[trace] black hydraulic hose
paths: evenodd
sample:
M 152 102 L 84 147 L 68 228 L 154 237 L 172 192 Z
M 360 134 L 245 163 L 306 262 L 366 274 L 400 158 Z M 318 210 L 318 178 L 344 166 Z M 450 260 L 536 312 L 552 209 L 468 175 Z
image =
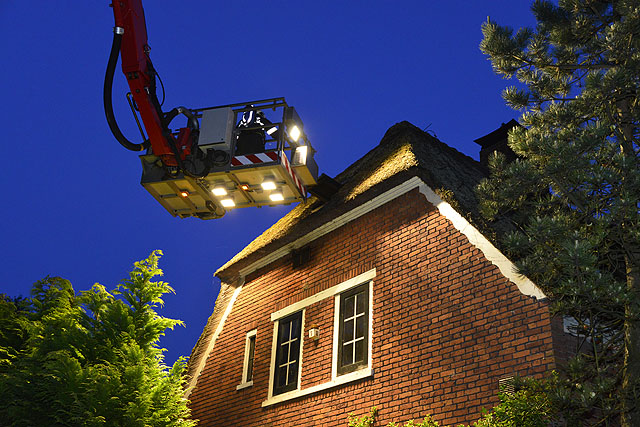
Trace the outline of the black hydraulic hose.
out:
M 177 107 L 166 113 L 164 119 L 164 123 L 167 127 L 171 121 L 179 114 L 182 114 L 186 116 L 190 125 L 191 129 L 195 130 L 199 130 L 199 123 L 197 119 L 193 113 L 188 109 L 184 107 Z
M 191 124 L 191 128 L 195 130 L 199 130 L 199 123 L 196 118 L 190 110 L 184 107 L 178 107 L 180 113 L 184 114 L 187 118 L 189 123 Z
M 113 80 L 122 41 L 122 35 L 114 31 L 114 36 L 104 81 L 103 96 L 104 108 L 107 121 L 111 131 L 120 144 L 127 149 L 133 151 L 142 151 L 149 148 L 150 144 L 148 140 L 138 144 L 129 141 L 122 133 L 117 124 L 113 110 L 112 97 L 112 88 Z
M 189 171 L 186 167 L 180 156 L 179 152 L 170 134 L 165 136 L 169 144 L 178 165 L 179 169 L 186 175 L 193 178 L 201 178 L 205 177 L 209 174 L 213 160 L 210 155 L 206 158 L 205 158 L 203 170 L 198 173 Z M 195 132 L 199 132 L 199 124 L 194 114 L 188 109 L 184 107 L 176 107 L 164 115 L 164 125 L 168 127 L 169 124 L 177 115 L 182 114 L 186 116 L 191 128 Z
M 209 173 L 211 167 L 208 161 L 204 167 L 202 172 L 198 173 L 194 173 L 189 171 L 186 167 L 181 157 L 177 147 L 173 139 L 170 135 L 167 135 L 167 140 L 172 151 L 173 151 L 175 159 L 178 164 L 178 168 L 186 175 L 193 178 L 202 178 L 206 177 Z

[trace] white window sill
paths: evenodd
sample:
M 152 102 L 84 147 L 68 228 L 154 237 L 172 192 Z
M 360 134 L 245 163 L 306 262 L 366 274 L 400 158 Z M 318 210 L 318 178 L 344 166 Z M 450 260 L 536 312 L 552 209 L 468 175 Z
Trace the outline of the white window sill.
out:
M 236 390 L 239 390 L 247 388 L 253 386 L 253 381 L 249 381 L 249 382 L 242 383 L 236 387 Z
M 304 389 L 300 389 L 274 396 L 268 398 L 267 400 L 263 401 L 261 406 L 264 407 L 290 400 L 305 396 L 351 382 L 373 376 L 373 370 L 370 367 L 337 377 L 328 382 Z

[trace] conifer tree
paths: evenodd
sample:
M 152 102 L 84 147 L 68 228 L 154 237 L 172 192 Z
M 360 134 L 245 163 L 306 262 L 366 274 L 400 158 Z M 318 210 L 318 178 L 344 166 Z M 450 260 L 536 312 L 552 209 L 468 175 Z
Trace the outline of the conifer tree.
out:
M 185 361 L 181 358 L 170 368 L 164 365 L 158 341 L 166 329 L 182 322 L 160 316 L 155 310 L 163 303 L 162 296 L 172 290 L 167 283 L 151 280 L 163 272 L 158 268 L 159 251 L 155 251 L 145 260 L 138 262 L 126 281 L 111 292 L 97 283 L 89 290 L 76 295 L 70 282 L 61 278 L 49 277 L 36 283 L 32 289 L 32 297 L 27 299 L 12 299 L 0 294 L 0 424 L 8 426 L 167 426 L 186 427 L 196 425 L 189 417 L 190 413 L 183 395 Z
M 510 133 L 509 144 L 519 158 L 509 164 L 498 154 L 491 159 L 491 177 L 479 186 L 484 216 L 494 220 L 508 220 L 515 226 L 503 243 L 521 272 L 541 286 L 550 298 L 556 311 L 577 320 L 576 331 L 583 338 L 582 355 L 568 365 L 567 387 L 557 392 L 564 400 L 565 412 L 585 422 L 621 423 L 625 426 L 640 425 L 640 145 L 639 141 L 640 107 L 640 2 L 636 0 L 560 0 L 556 2 L 537 0 L 531 7 L 537 21 L 536 29 L 523 28 L 517 31 L 489 20 L 482 27 L 484 37 L 480 47 L 490 60 L 496 72 L 506 78 L 516 77 L 519 83 L 504 90 L 503 96 L 509 106 L 522 111 L 521 126 Z

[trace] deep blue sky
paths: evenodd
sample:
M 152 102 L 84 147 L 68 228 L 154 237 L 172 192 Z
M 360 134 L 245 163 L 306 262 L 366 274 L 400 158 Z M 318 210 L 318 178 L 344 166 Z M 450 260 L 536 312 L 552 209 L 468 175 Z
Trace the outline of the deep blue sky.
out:
M 99 282 L 111 289 L 128 273 L 134 261 L 145 258 L 155 248 L 164 250 L 161 266 L 177 294 L 167 297 L 163 315 L 184 320 L 187 326 L 168 333 L 160 344 L 168 349 L 167 362 L 172 363 L 180 355 L 188 355 L 212 311 L 219 284 L 212 273 L 291 208 L 287 207 L 235 210 L 219 220 L 178 219 L 170 216 L 139 184 L 141 169 L 137 155 L 120 147 L 108 130 L 102 107 L 103 76 L 112 39 L 113 15 L 108 1 L 45 1 L 1 0 L 0 5 L 2 123 L 2 154 L 0 178 L 4 192 L 0 222 L 0 293 L 28 295 L 32 283 L 49 274 L 69 278 L 79 291 Z M 298 110 L 317 155 L 320 171 L 333 177 L 376 145 L 389 127 L 403 119 L 434 132 L 443 141 L 477 160 L 479 148 L 472 141 L 519 115 L 506 107 L 499 93 L 508 83 L 495 75 L 479 48 L 481 25 L 488 17 L 516 27 L 535 24 L 527 0 L 317 1 L 190 1 L 146 0 L 145 7 L 151 55 L 167 89 L 166 110 L 179 105 L 196 108 L 282 96 Z M 114 91 L 119 122 L 131 140 L 138 136 L 124 97 L 126 84 L 118 69 Z

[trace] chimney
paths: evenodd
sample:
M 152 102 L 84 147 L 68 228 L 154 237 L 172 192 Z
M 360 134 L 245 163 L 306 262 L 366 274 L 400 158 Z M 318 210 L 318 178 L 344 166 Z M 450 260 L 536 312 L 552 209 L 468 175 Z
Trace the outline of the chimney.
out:
M 507 124 L 503 123 L 499 128 L 484 136 L 474 140 L 478 144 L 481 146 L 480 155 L 480 163 L 486 168 L 488 168 L 488 159 L 491 154 L 497 151 L 503 153 L 509 162 L 515 160 L 517 156 L 508 145 L 508 132 L 513 128 L 517 126 L 521 126 L 516 120 L 512 119 Z

